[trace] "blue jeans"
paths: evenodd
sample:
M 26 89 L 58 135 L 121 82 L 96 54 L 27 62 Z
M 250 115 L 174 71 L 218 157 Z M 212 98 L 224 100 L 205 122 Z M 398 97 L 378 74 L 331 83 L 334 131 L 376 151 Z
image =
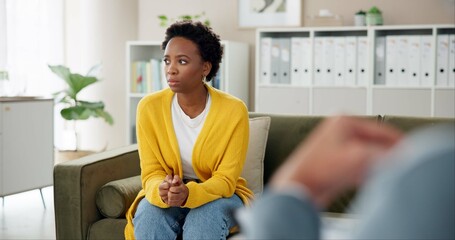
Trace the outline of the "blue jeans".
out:
M 234 217 L 231 213 L 235 209 L 242 207 L 243 203 L 239 197 L 235 194 L 229 198 L 223 198 L 213 201 L 194 209 L 176 207 L 166 208 L 159 208 L 149 203 L 145 198 L 140 201 L 133 220 L 135 237 L 139 240 L 146 239 L 175 239 L 180 235 L 185 239 L 226 239 L 230 229 L 236 225 Z

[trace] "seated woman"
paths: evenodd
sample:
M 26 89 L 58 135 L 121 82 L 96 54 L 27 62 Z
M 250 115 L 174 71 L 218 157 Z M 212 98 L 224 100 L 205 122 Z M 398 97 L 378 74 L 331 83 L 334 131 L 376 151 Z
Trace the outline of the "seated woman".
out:
M 205 84 L 215 76 L 222 58 L 222 49 L 219 37 L 208 27 L 199 22 L 183 21 L 171 25 L 166 31 L 166 35 L 163 43 L 165 71 L 169 88 L 146 96 L 140 102 L 137 109 L 137 135 L 141 169 L 142 189 L 127 213 L 126 239 L 175 239 L 178 235 L 186 239 L 225 239 L 236 224 L 230 212 L 248 203 L 253 197 L 253 192 L 246 187 L 246 181 L 240 177 L 246 157 L 249 138 L 249 122 L 247 108 L 242 101 Z

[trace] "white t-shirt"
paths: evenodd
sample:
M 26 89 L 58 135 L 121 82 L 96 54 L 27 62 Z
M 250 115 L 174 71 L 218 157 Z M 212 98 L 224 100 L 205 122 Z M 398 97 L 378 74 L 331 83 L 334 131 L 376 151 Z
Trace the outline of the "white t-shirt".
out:
M 192 164 L 192 154 L 195 142 L 204 124 L 207 115 L 210 108 L 211 102 L 210 93 L 207 97 L 207 102 L 204 110 L 196 117 L 192 119 L 186 115 L 178 103 L 177 99 L 177 95 L 175 94 L 172 101 L 172 119 L 179 147 L 182 164 L 183 169 L 184 179 L 198 179 L 193 169 Z

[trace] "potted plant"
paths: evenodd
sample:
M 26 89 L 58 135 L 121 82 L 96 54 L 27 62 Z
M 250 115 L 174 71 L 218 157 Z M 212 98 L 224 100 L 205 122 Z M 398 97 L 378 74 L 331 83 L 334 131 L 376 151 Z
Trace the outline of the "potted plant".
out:
M 374 7 L 370 8 L 366 15 L 366 21 L 367 25 L 383 25 L 383 20 L 382 13 L 376 6 L 372 6 Z
M 365 26 L 366 24 L 366 12 L 362 10 L 359 10 L 356 14 L 355 12 L 354 19 L 354 25 L 357 26 Z
M 92 102 L 79 99 L 78 94 L 84 89 L 92 84 L 101 81 L 96 77 L 91 75 L 99 66 L 99 65 L 92 67 L 85 76 L 77 73 L 72 73 L 68 67 L 61 65 L 57 65 L 53 66 L 49 65 L 50 70 L 67 83 L 67 88 L 54 94 L 54 98 L 58 104 L 63 104 L 64 108 L 60 112 L 61 116 L 66 120 L 71 120 L 75 121 L 86 120 L 92 117 L 101 118 L 106 122 L 111 125 L 113 124 L 113 118 L 108 112 L 104 110 L 105 105 L 102 101 Z M 76 124 L 74 124 L 74 132 L 76 145 L 75 150 L 79 150 L 79 142 L 76 128 Z

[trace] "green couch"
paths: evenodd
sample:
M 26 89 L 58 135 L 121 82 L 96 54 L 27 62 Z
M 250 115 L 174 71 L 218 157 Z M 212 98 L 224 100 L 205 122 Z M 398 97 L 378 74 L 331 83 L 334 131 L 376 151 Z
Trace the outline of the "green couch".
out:
M 139 158 L 136 145 L 129 146 L 95 154 L 75 160 L 56 165 L 54 169 L 54 197 L 56 232 L 57 239 L 123 239 L 123 231 L 126 224 L 124 213 L 131 203 L 140 188 L 140 173 Z M 292 151 L 315 127 L 324 118 L 316 116 L 302 116 L 276 115 L 256 113 L 250 113 L 250 117 L 271 116 L 271 121 L 264 159 L 264 183 L 266 184 L 273 173 Z M 445 122 L 455 123 L 454 119 L 401 117 L 397 116 L 366 116 L 374 121 L 389 123 L 406 132 L 421 126 Z M 355 193 L 347 192 L 336 200 L 327 210 L 328 212 L 343 213 Z

